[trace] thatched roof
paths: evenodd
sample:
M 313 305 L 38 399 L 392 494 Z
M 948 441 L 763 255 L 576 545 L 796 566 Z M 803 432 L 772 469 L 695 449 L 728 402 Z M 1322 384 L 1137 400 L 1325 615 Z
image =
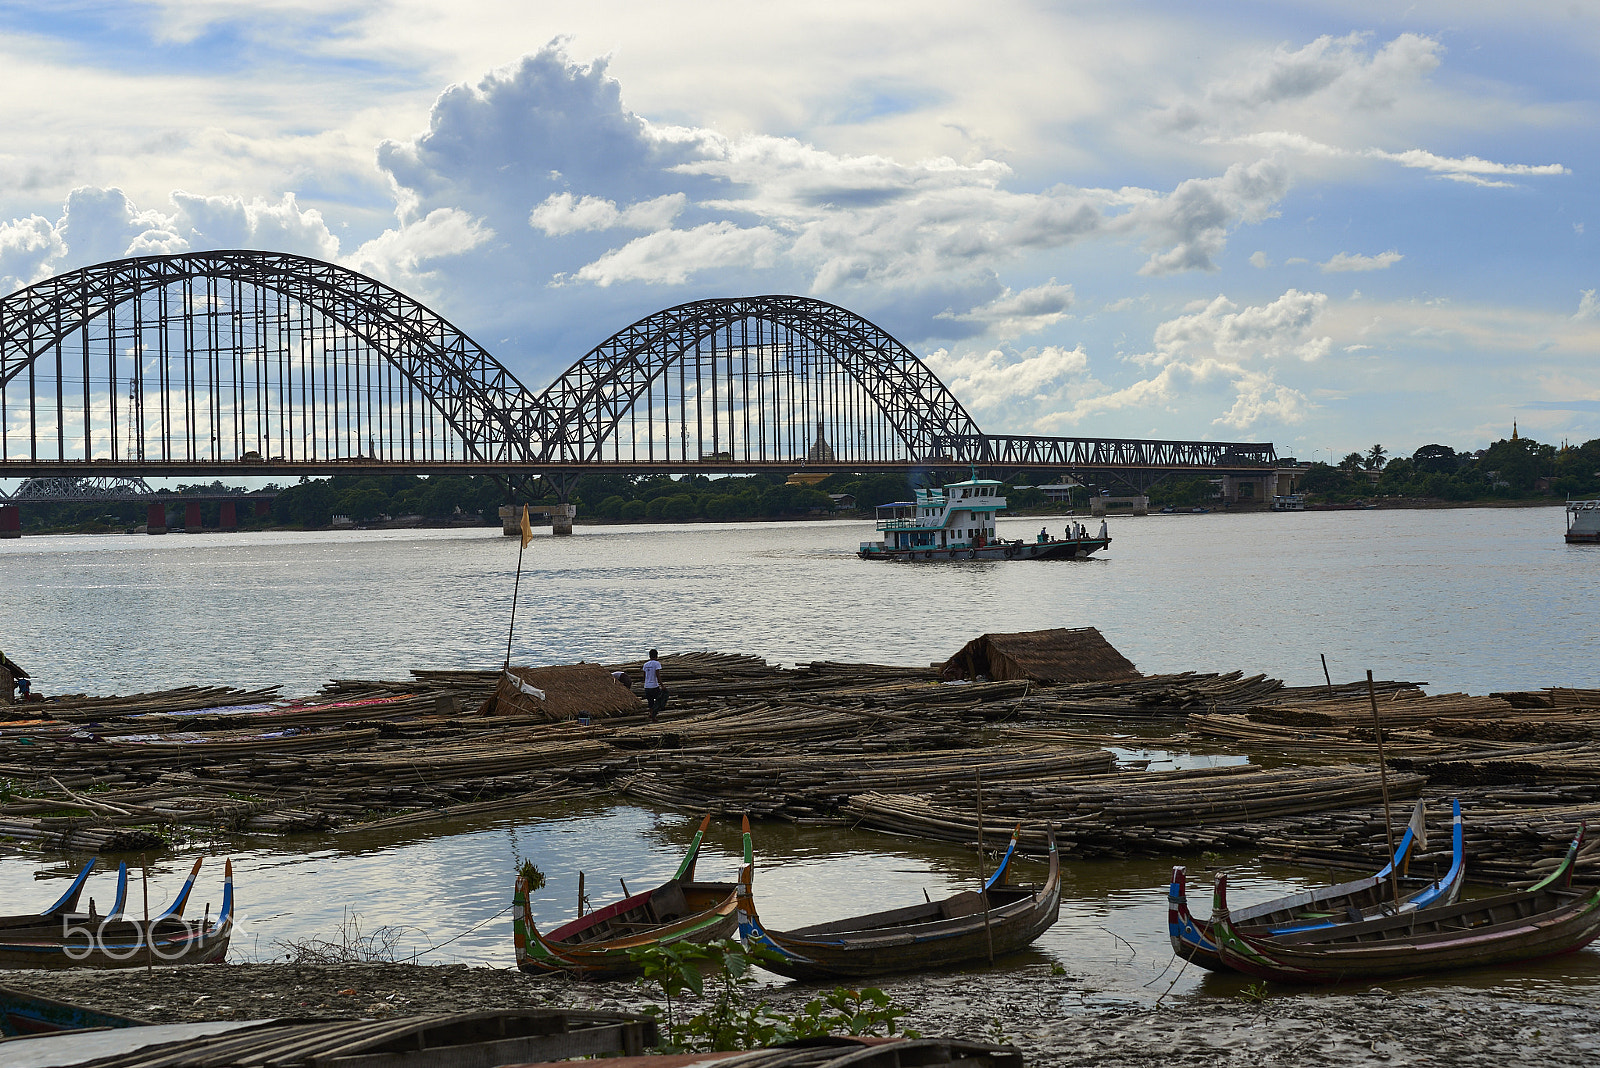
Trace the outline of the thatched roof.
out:
M 952 678 L 975 678 L 981 674 L 992 680 L 1028 680 L 1044 684 L 1135 679 L 1141 677 L 1136 667 L 1113 647 L 1094 627 L 1069 629 L 1065 628 L 1004 634 L 985 634 L 971 641 L 945 663 L 945 674 Z
M 580 664 L 535 668 L 513 667 L 509 671 L 526 686 L 542 692 L 543 698 L 527 692 L 502 672 L 495 693 L 484 709 L 493 715 L 534 715 L 557 721 L 573 719 L 584 714 L 597 718 L 609 715 L 638 713 L 644 710 L 643 702 L 632 690 L 618 682 L 607 669 L 597 664 Z

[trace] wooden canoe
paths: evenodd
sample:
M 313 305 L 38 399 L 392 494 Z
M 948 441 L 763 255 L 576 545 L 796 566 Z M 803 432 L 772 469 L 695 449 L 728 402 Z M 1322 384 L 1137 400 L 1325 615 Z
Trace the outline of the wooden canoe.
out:
M 732 937 L 738 929 L 737 904 L 740 887 L 748 882 L 753 850 L 748 816 L 743 819 L 744 868 L 739 883 L 698 882 L 693 879 L 699 852 L 711 818 L 706 814 L 674 876 L 653 890 L 635 894 L 579 917 L 543 934 L 532 919 L 526 880 L 517 878 L 513 900 L 513 925 L 517 965 L 522 971 L 538 975 L 562 973 L 596 980 L 637 976 L 641 970 L 629 957 L 630 949 L 683 942 L 710 942 Z
M 1218 875 L 1214 911 L 1215 936 L 1224 964 L 1248 974 L 1285 983 L 1309 984 L 1378 979 L 1535 960 L 1579 950 L 1600 935 L 1600 887 L 1574 891 L 1570 880 L 1584 836 L 1582 828 L 1558 869 L 1531 889 L 1326 928 L 1263 937 L 1233 926 L 1226 903 L 1226 875 Z
M 57 1000 L 20 989 L 0 986 L 0 1037 L 17 1037 L 58 1033 L 77 1030 L 140 1027 L 145 1021 L 109 1013 L 92 1007 Z
M 1395 912 L 1390 872 L 1407 866 L 1415 841 L 1414 830 L 1408 826 L 1391 862 L 1372 876 L 1282 897 L 1232 912 L 1233 926 L 1262 937 L 1367 919 Z M 1228 970 L 1219 953 L 1210 920 L 1200 921 L 1192 915 L 1187 901 L 1186 868 L 1180 865 L 1173 869 L 1168 905 L 1169 938 L 1176 955 L 1209 970 Z M 1465 876 L 1463 828 L 1459 800 L 1453 803 L 1451 866 L 1443 875 L 1429 882 L 1401 877 L 1401 913 L 1456 901 Z
M 234 919 L 232 860 L 226 861 L 222 905 L 217 918 L 185 919 L 183 915 L 203 861 L 198 858 L 174 902 L 147 922 L 126 913 L 127 871 L 125 863 L 119 867 L 117 891 L 110 911 L 101 915 L 91 901 L 88 912 L 78 912 L 78 903 L 96 861 L 92 857 L 59 900 L 42 913 L 0 917 L 0 968 L 14 969 L 90 967 L 99 968 L 139 967 L 150 965 L 218 963 L 225 959 Z
M 747 887 L 740 902 L 740 935 L 746 944 L 764 951 L 756 962 L 763 968 L 800 980 L 853 978 L 929 970 L 998 957 L 1025 948 L 1057 921 L 1061 893 L 1059 859 L 1053 833 L 1049 837 L 1049 870 L 1043 886 L 1025 886 L 1005 881 L 1018 846 L 1015 831 L 1004 857 L 982 891 L 967 891 L 936 901 L 785 931 L 768 930 L 761 922 Z

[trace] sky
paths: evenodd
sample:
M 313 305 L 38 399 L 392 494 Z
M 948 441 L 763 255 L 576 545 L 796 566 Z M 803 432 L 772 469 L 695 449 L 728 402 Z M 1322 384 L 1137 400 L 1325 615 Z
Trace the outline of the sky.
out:
M 249 247 L 318 256 L 383 279 L 445 315 L 536 391 L 629 322 L 691 299 L 770 293 L 804 294 L 847 307 L 887 330 L 925 360 L 989 433 L 1273 442 L 1282 456 L 1329 460 L 1379 444 L 1396 457 L 1432 442 L 1476 450 L 1518 431 L 1553 444 L 1600 438 L 1600 144 L 1600 6 L 1567 2 L 1069 3 L 818 0 L 805 4 L 482 0 L 7 0 L 0 11 L 0 294 L 76 267 L 132 255 Z

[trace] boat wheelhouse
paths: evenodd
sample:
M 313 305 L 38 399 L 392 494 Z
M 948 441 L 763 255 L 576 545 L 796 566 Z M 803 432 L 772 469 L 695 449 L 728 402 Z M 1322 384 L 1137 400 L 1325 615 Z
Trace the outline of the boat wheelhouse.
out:
M 1043 529 L 1033 541 L 1000 539 L 996 532 L 996 515 L 1006 507 L 1002 482 L 974 477 L 939 488 L 915 490 L 915 500 L 878 506 L 876 527 L 884 535 L 881 541 L 862 542 L 857 554 L 864 559 L 935 560 L 1002 559 L 1062 559 L 1084 557 L 1109 545 L 1110 539 L 1104 521 L 1097 536 L 1091 536 L 1080 524 L 1072 523 L 1060 539 Z

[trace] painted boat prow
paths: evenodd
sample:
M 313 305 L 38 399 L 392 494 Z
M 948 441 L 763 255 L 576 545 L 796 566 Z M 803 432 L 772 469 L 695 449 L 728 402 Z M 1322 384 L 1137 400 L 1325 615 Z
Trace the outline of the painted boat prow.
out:
M 41 914 L 47 916 L 75 912 L 87 879 L 97 864 L 98 857 L 91 857 L 59 899 Z
M 203 862 L 203 858 L 197 858 L 186 880 L 170 906 L 156 917 L 155 922 L 174 917 L 181 918 Z
M 118 872 L 118 881 L 115 899 L 107 913 L 107 917 L 116 917 L 121 915 L 126 904 L 128 877 L 128 870 L 126 862 L 120 862 Z
M 986 891 L 999 884 L 1003 883 L 1005 875 L 1018 847 L 1021 825 L 1020 821 L 1015 827 L 1006 851 L 996 869 L 986 881 L 983 888 Z

